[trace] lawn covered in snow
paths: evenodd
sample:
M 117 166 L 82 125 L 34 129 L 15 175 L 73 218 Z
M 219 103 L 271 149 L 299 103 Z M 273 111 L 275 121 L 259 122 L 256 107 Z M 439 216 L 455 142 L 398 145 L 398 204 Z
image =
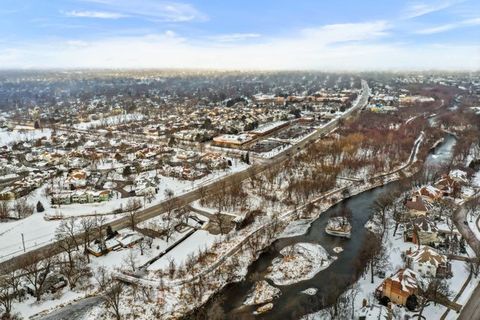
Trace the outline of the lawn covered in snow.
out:
M 5 129 L 0 129 L 0 146 L 7 145 L 18 142 L 23 141 L 28 141 L 41 138 L 41 137 L 45 137 L 49 138 L 51 134 L 51 129 L 17 129 L 17 128 L 12 131 L 9 131 Z
M 213 235 L 204 230 L 198 230 L 177 246 L 151 265 L 149 266 L 147 270 L 152 271 L 167 269 L 172 259 L 174 261 L 176 266 L 183 265 L 189 256 L 197 255 L 199 251 L 208 248 L 217 240 L 221 239 L 221 235 Z

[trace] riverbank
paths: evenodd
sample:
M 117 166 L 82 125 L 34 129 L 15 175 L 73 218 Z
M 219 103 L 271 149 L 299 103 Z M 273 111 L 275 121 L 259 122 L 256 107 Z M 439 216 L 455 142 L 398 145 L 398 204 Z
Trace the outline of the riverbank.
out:
M 420 145 L 423 140 L 423 135 L 416 140 L 409 158 L 408 162 L 393 170 L 387 173 L 382 173 L 377 175 L 366 183 L 349 183 L 349 185 L 331 191 L 319 196 L 311 201 L 317 208 L 309 217 L 308 221 L 315 221 L 327 211 L 335 207 L 341 202 L 346 199 L 352 198 L 364 192 L 371 192 L 380 186 L 389 184 L 389 183 L 405 177 L 409 177 L 419 171 L 421 167 L 418 162 L 417 155 Z M 290 213 L 286 213 L 281 216 L 282 221 L 286 222 L 290 221 L 294 217 L 293 213 L 299 212 L 309 204 L 306 204 Z M 299 235 L 297 225 L 293 221 L 293 225 L 286 234 L 291 233 L 294 237 Z M 262 258 L 262 257 L 254 261 L 254 266 L 250 265 L 249 269 L 256 269 L 256 266 Z M 235 310 L 237 304 L 230 301 L 227 303 Z M 243 310 L 241 311 L 234 311 L 234 313 L 241 312 L 241 316 L 246 316 L 247 311 Z M 223 284 L 227 286 L 229 291 L 236 291 L 231 288 L 232 286 L 237 287 L 237 285 L 231 285 Z M 263 250 L 262 255 L 272 255 L 267 251 Z M 217 292 L 221 292 L 225 293 L 228 290 L 220 288 Z M 292 241 L 288 238 L 278 240 L 287 241 Z M 264 272 L 266 266 L 257 272 Z M 338 247 L 338 242 L 330 248 Z M 300 231 L 303 231 L 309 228 L 302 227 Z M 324 234 L 324 227 L 322 227 L 321 234 Z M 245 281 L 245 277 L 243 277 L 242 283 Z M 264 267 L 264 262 L 260 264 Z M 277 305 L 272 308 L 275 310 Z M 279 237 L 285 236 L 285 233 Z M 334 240 L 336 241 L 344 241 L 342 240 Z M 284 298 L 281 296 L 282 302 Z M 233 295 L 238 297 L 238 294 Z M 265 315 L 270 315 L 270 312 Z M 310 287 L 302 289 L 305 290 Z M 306 219 L 302 224 L 307 221 Z M 309 233 L 314 231 L 310 230 Z M 209 303 L 213 303 L 211 300 Z

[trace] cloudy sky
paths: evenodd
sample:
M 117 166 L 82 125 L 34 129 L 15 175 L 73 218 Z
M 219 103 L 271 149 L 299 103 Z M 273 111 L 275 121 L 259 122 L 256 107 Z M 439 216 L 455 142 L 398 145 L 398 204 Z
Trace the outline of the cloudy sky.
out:
M 480 0 L 421 0 L 417 1 L 381 0 L 195 0 L 182 2 L 154 0 L 0 0 L 0 68 L 206 68 L 229 69 L 309 69 L 328 70 L 443 69 L 480 70 Z

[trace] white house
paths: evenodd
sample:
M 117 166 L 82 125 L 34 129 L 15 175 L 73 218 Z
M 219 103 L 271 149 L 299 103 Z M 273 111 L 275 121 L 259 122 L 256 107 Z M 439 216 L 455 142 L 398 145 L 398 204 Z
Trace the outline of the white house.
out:
M 406 253 L 407 266 L 412 269 L 419 274 L 425 277 L 445 277 L 451 275 L 451 267 L 446 256 L 439 253 L 435 250 L 428 246 L 421 246 L 420 249 L 413 251 L 410 248 Z

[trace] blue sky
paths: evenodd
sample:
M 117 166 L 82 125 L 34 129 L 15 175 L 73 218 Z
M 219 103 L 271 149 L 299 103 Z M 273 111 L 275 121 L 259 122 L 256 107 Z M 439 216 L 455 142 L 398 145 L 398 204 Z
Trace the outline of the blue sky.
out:
M 478 70 L 480 65 L 480 0 L 466 0 L 377 1 L 277 0 L 206 0 L 202 1 L 114 0 L 0 0 L 0 68 L 149 68 L 293 69 L 350 70 L 393 69 L 447 69 Z

